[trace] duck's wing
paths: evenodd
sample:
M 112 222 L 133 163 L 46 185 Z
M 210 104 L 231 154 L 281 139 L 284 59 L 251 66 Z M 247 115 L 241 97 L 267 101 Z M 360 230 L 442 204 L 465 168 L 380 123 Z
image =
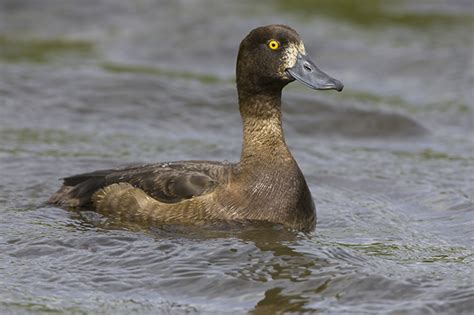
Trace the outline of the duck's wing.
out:
M 227 182 L 231 164 L 205 161 L 185 161 L 181 162 L 174 162 L 128 166 L 124 168 L 95 171 L 64 178 L 63 186 L 49 199 L 49 203 L 68 206 L 81 207 L 88 206 L 91 202 L 92 195 L 100 189 L 115 183 L 128 183 L 142 190 L 151 197 L 166 203 L 173 203 L 211 192 L 220 184 Z

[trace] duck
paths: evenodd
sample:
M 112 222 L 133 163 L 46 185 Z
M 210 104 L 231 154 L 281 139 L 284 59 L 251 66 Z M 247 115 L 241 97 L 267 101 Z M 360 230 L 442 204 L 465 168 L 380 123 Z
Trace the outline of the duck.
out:
M 63 178 L 63 186 L 47 200 L 49 204 L 72 208 L 83 208 L 131 222 L 151 224 L 205 225 L 214 222 L 252 222 L 279 225 L 292 230 L 310 232 L 315 229 L 317 219 L 315 204 L 304 176 L 285 141 L 282 125 L 282 90 L 289 83 L 297 81 L 315 90 L 331 90 L 342 91 L 344 85 L 318 68 L 308 55 L 299 34 L 289 26 L 275 24 L 254 28 L 240 43 L 236 66 L 236 80 L 239 108 L 243 124 L 243 138 L 240 160 L 234 163 L 196 160 L 142 164 L 90 172 Z

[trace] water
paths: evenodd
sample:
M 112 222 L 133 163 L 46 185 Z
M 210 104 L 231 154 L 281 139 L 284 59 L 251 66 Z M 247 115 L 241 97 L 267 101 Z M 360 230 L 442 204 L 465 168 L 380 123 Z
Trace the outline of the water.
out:
M 160 312 L 247 313 L 297 312 L 393 314 L 470 313 L 474 308 L 473 249 L 474 211 L 472 202 L 474 173 L 473 112 L 473 5 L 468 1 L 368 1 L 354 6 L 354 1 L 242 1 L 238 3 L 206 1 L 27 1 L 2 1 L 0 12 L 0 313 L 7 314 L 66 312 L 71 313 L 155 314 Z M 310 53 L 324 70 L 342 81 L 346 88 L 342 93 L 316 92 L 294 84 L 285 90 L 284 124 L 287 140 L 306 177 L 317 206 L 319 221 L 314 235 L 295 234 L 272 226 L 239 229 L 160 226 L 151 229 L 114 220 L 87 211 L 75 212 L 44 205 L 44 201 L 60 186 L 59 177 L 128 163 L 191 159 L 237 160 L 240 152 L 241 126 L 233 80 L 235 58 L 240 40 L 254 26 L 278 22 L 289 24 L 300 32 Z

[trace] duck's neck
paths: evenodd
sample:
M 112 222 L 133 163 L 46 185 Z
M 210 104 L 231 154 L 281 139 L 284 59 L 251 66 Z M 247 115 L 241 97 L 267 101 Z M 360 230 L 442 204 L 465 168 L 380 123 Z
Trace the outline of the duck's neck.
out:
M 282 126 L 281 101 L 281 89 L 276 89 L 278 90 L 266 93 L 260 93 L 251 95 L 243 93 L 239 93 L 239 105 L 241 114 L 243 121 L 243 143 L 240 163 L 243 167 L 248 166 L 254 167 L 258 165 L 261 167 L 288 164 L 293 164 L 294 160 L 285 142 Z

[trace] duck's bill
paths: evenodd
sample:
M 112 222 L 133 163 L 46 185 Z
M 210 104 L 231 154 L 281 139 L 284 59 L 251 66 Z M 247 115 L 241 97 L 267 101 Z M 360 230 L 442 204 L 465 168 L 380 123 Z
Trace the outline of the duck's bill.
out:
M 305 55 L 298 53 L 296 64 L 293 67 L 286 70 L 286 71 L 291 77 L 300 82 L 313 89 L 320 90 L 333 90 L 342 91 L 344 86 L 343 86 L 342 82 L 331 77 L 318 68 L 314 62 Z

